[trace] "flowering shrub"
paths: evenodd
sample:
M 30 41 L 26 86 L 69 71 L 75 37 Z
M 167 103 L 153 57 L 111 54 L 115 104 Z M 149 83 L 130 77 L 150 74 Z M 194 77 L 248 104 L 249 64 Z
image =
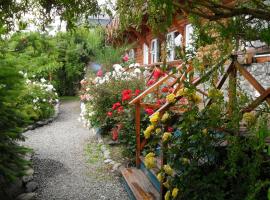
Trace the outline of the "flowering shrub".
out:
M 49 84 L 44 78 L 42 78 L 38 81 L 31 80 L 27 78 L 27 74 L 24 74 L 24 75 L 26 79 L 26 88 L 23 92 L 22 96 L 20 98 L 21 105 L 25 108 L 25 113 L 29 118 L 31 121 L 35 121 L 45 119 L 51 117 L 54 113 L 54 106 L 59 100 L 58 101 L 58 96 L 54 89 L 53 85 Z
M 148 155 L 158 155 L 159 142 L 162 141 L 162 149 L 165 164 L 156 177 L 166 189 L 165 199 L 240 199 L 267 199 L 267 192 L 270 185 L 270 178 L 269 171 L 270 167 L 269 158 L 269 147 L 265 142 L 265 138 L 270 136 L 269 122 L 269 109 L 265 114 L 265 106 L 261 111 L 243 114 L 236 112 L 234 116 L 228 117 L 226 106 L 223 93 L 216 89 L 210 89 L 208 93 L 213 103 L 207 108 L 199 109 L 199 105 L 201 98 L 194 90 L 186 88 L 178 91 L 176 95 L 171 94 L 167 95 L 167 102 L 173 105 L 177 104 L 176 98 L 184 97 L 186 101 L 184 104 L 180 104 L 185 111 L 182 115 L 169 111 L 161 114 L 157 112 L 151 115 L 149 120 L 151 124 L 144 130 L 144 136 L 148 141 L 148 147 L 145 153 Z M 244 98 L 239 93 L 237 101 L 236 109 L 240 110 L 248 102 L 248 98 Z M 239 128 L 242 123 L 246 124 L 248 128 L 248 136 L 239 136 Z M 147 163 L 146 167 L 150 168 L 155 167 L 153 157 L 147 159 Z

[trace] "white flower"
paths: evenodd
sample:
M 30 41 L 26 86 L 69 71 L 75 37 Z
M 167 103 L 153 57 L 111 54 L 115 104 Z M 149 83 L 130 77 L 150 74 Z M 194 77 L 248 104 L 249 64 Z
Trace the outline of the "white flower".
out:
M 57 96 L 58 94 L 55 92 L 54 94 Z
M 23 71 L 19 71 L 19 74 L 24 75 Z
M 46 102 L 46 99 L 43 99 L 43 102 Z
M 51 84 L 47 85 L 46 91 L 52 91 L 54 87 L 52 86 L 54 85 L 49 85 Z
M 23 77 L 24 76 L 26 79 L 27 77 L 27 73 L 24 73 Z
M 26 84 L 30 84 L 31 82 L 31 80 L 27 79 L 26 80 Z
M 133 63 L 129 65 L 129 68 L 133 68 L 135 65 Z
M 35 109 L 33 110 L 37 110 L 38 109 L 37 106 L 32 107 Z
M 55 99 L 56 103 L 60 102 L 59 101 L 59 99 Z
M 47 81 L 43 78 L 40 79 L 41 83 L 45 83 Z
M 124 71 L 123 67 L 122 66 L 118 64 L 114 64 L 113 67 L 116 72 Z
M 137 68 L 133 71 L 136 73 L 140 74 L 141 72 L 142 71 L 138 68 Z
M 141 65 L 139 63 L 135 63 L 134 65 L 135 67 L 139 67 Z

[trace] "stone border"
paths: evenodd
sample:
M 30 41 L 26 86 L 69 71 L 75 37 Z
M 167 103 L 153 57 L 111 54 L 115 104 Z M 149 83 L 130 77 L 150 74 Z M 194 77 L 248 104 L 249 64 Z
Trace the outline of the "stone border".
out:
M 48 124 L 52 122 L 58 117 L 59 113 L 59 111 L 60 103 L 56 103 L 58 104 L 54 105 L 54 108 L 55 112 L 53 116 L 47 119 L 35 122 L 35 123 L 26 127 L 23 132 L 25 132 L 29 130 L 33 130 L 37 128 Z
M 109 149 L 107 148 L 103 140 L 101 135 L 101 131 L 100 128 L 95 128 L 97 129 L 93 129 L 94 132 L 97 138 L 99 144 L 101 144 L 101 149 L 104 156 L 104 163 L 108 165 L 112 165 L 113 166 L 112 168 L 112 172 L 116 172 L 120 173 L 120 169 L 122 165 L 122 164 L 115 161 L 111 158 Z

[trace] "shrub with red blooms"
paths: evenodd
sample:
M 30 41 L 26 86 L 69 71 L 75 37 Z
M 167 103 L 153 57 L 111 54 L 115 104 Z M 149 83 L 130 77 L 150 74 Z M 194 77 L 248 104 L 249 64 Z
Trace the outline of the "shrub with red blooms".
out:
M 154 110 L 150 108 L 146 108 L 145 111 L 150 117 L 154 112 Z
M 150 79 L 147 83 L 147 86 L 149 86 L 153 85 L 156 81 L 154 79 Z
M 122 58 L 124 62 L 127 62 L 129 59 L 128 54 L 124 54 L 126 55 L 122 57 L 124 58 Z
M 108 117 L 112 117 L 113 113 L 112 112 L 108 112 L 107 115 Z
M 124 108 L 125 107 L 121 106 L 117 108 L 117 112 L 120 113 L 122 113 L 124 109 Z
M 166 99 L 158 99 L 156 103 L 159 105 L 165 104 L 166 103 Z
M 157 80 L 164 75 L 164 71 L 163 73 L 160 69 L 155 69 L 153 73 L 154 80 L 155 79 Z
M 116 110 L 120 105 L 121 107 L 121 103 L 119 102 L 118 102 L 114 104 L 113 103 L 112 110 Z
M 131 99 L 132 95 L 132 90 L 128 89 L 127 90 L 123 90 L 122 93 L 122 101 L 127 101 Z
M 169 92 L 169 88 L 165 86 L 166 87 L 163 87 L 161 91 L 164 93 L 168 93 Z
M 138 89 L 136 89 L 135 92 L 135 96 L 138 96 L 139 95 L 141 91 Z

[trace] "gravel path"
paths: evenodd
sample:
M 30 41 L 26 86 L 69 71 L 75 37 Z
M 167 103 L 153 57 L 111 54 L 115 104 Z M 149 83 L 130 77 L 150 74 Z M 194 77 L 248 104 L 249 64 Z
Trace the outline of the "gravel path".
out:
M 99 156 L 95 155 L 95 151 L 99 151 L 98 146 L 95 140 L 93 131 L 84 128 L 78 120 L 79 114 L 79 102 L 68 101 L 62 104 L 60 108 L 60 114 L 54 122 L 45 126 L 25 133 L 27 139 L 24 145 L 31 147 L 36 151 L 33 160 L 33 166 L 35 171 L 34 180 L 40 185 L 37 191 L 39 200 L 100 200 L 105 199 L 118 200 L 123 200 L 128 199 L 127 194 L 119 181 L 119 178 L 112 174 L 103 163 L 103 159 Z M 92 150 L 88 154 L 86 149 Z M 96 159 L 88 158 L 92 156 Z

